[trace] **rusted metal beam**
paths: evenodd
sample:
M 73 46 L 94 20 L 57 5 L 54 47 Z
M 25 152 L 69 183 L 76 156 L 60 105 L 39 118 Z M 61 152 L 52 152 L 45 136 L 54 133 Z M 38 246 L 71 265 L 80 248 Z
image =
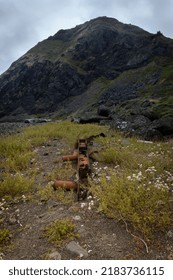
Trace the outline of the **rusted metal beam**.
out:
M 64 155 L 62 158 L 63 161 L 67 161 L 76 160 L 78 159 L 78 155 L 73 155 L 75 154 L 71 155 Z
M 78 186 L 78 183 L 74 181 L 68 181 L 58 180 L 54 182 L 52 186 L 53 186 L 54 189 L 63 188 L 68 189 L 66 190 L 70 190 L 72 189 L 77 190 Z

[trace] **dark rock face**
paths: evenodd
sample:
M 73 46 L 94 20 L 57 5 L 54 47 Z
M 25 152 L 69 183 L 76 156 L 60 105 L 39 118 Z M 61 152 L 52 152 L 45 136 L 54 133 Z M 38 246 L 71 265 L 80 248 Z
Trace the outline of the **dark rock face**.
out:
M 170 90 L 172 86 L 171 81 L 173 77 L 169 73 L 170 69 L 173 65 L 169 63 L 173 57 L 173 47 L 172 40 L 164 37 L 161 33 L 151 34 L 136 26 L 121 23 L 114 18 L 101 17 L 92 20 L 68 30 L 60 30 L 53 36 L 39 43 L 21 58 L 12 64 L 8 71 L 0 76 L 0 118 L 8 116 L 18 116 L 24 114 L 48 114 L 52 113 L 61 116 L 65 115 L 79 118 L 88 111 L 91 116 L 90 121 L 101 121 L 101 119 L 108 118 L 116 127 L 116 123 L 127 122 L 130 132 L 137 131 L 139 135 L 144 135 L 144 129 L 145 127 L 150 135 L 156 133 L 164 135 L 171 135 L 172 131 L 172 126 L 171 121 L 168 129 L 165 125 L 166 121 L 159 121 L 164 115 L 159 108 L 165 108 L 165 115 L 169 117 L 173 103 Z M 161 89 L 167 87 L 166 97 L 161 94 Z M 166 79 L 163 73 L 168 64 L 168 69 L 165 71 Z M 165 105 L 167 99 L 171 100 Z
M 25 63 L 18 63 L 16 68 L 14 65 L 14 70 L 10 70 L 4 74 L 6 76 L 5 79 L 1 78 L 1 91 L 2 95 L 0 108 L 1 116 L 3 116 L 3 110 L 7 114 L 13 112 L 13 114 L 27 113 L 30 114 L 43 113 L 47 111 L 51 112 L 55 110 L 58 103 L 64 100 L 70 96 L 74 96 L 81 93 L 85 86 L 81 76 L 77 73 L 67 64 L 62 64 L 58 63 L 54 64 L 48 61 L 44 61 L 38 63 L 36 62 L 29 66 Z M 13 79 L 15 74 L 15 80 Z

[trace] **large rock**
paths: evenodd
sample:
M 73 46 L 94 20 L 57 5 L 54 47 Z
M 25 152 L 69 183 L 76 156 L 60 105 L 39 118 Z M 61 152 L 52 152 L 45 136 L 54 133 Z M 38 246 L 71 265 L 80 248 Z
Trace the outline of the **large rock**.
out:
M 101 116 L 107 117 L 110 116 L 111 112 L 110 108 L 107 107 L 103 105 L 102 105 L 98 107 L 98 115 Z
M 163 135 L 151 121 L 146 117 L 142 115 L 138 115 L 134 116 L 131 116 L 126 118 L 126 120 L 121 120 L 123 119 L 116 118 L 112 121 L 111 126 L 114 128 L 119 129 L 123 131 L 127 134 L 131 136 L 132 135 L 137 135 L 144 139 L 148 140 L 155 139 L 155 140 L 162 139 L 163 137 Z
M 152 126 L 153 128 L 158 130 L 158 131 L 164 135 L 173 135 L 173 117 L 165 117 L 167 116 L 163 117 L 157 120 L 153 121 Z

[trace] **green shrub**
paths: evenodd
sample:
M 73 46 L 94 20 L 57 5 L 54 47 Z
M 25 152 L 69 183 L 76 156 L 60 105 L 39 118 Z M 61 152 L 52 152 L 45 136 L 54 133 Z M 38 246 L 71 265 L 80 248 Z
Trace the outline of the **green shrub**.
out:
M 75 233 L 75 225 L 72 221 L 68 219 L 63 219 L 65 220 L 57 220 L 52 223 L 44 228 L 44 234 L 43 236 L 48 238 L 49 241 L 58 246 L 59 246 L 63 243 L 62 242 L 68 239 L 72 240 L 73 239 L 78 236 Z
M 63 188 L 60 188 L 56 190 L 54 190 L 51 184 L 53 184 L 50 182 L 47 186 L 43 188 L 38 191 L 39 199 L 42 201 L 48 201 L 50 199 L 55 200 L 53 201 L 61 202 L 68 205 L 68 204 L 72 204 L 74 201 L 74 192 L 72 191 L 74 190 L 65 192 Z
M 140 231 L 143 235 L 143 236 L 148 238 L 152 236 L 155 232 L 164 230 L 171 223 L 169 198 L 170 195 L 168 189 L 163 186 L 158 187 L 153 183 L 144 186 L 144 181 L 137 180 L 133 180 L 130 176 L 117 176 L 114 172 L 111 172 L 108 180 L 104 173 L 100 178 L 100 182 L 98 185 L 91 181 L 91 190 L 94 195 L 96 195 L 99 201 L 99 209 L 105 213 L 109 217 L 117 219 L 122 219 L 131 224 L 136 231 Z

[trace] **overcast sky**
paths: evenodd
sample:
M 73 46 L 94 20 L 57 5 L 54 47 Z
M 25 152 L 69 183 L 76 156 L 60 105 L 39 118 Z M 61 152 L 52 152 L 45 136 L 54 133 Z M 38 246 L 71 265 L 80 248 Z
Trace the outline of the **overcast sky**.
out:
M 173 38 L 173 0 L 0 0 L 0 73 L 4 72 L 10 65 L 13 62 L 25 53 L 36 44 L 51 35 L 53 35 L 60 29 L 64 29 L 71 28 L 86 21 L 99 16 L 104 16 L 113 17 L 124 23 L 130 23 L 138 26 L 152 33 L 155 33 L 160 30 L 167 37 Z

